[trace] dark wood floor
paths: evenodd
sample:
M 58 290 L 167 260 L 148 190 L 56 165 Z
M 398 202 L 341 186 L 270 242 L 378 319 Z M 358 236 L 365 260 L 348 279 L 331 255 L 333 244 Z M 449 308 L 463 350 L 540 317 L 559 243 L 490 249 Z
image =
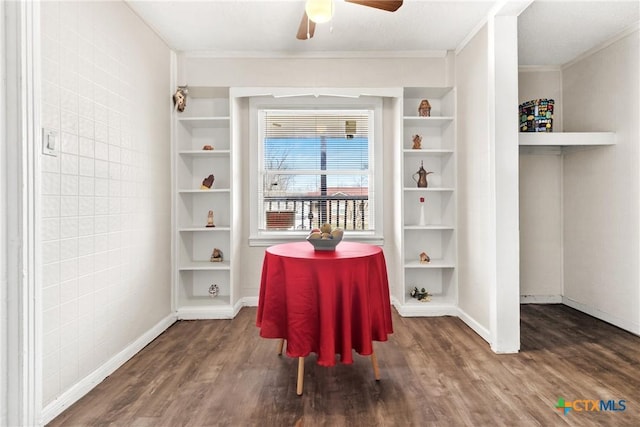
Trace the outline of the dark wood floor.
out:
M 381 381 L 374 381 L 369 357 L 357 356 L 354 364 L 327 368 L 316 366 L 314 355 L 306 359 L 304 393 L 300 398 L 295 394 L 297 360 L 276 356 L 276 341 L 259 338 L 255 323 L 256 309 L 244 308 L 234 320 L 179 321 L 77 403 L 51 422 L 49 426 L 399 426 L 640 426 L 640 338 L 562 305 L 524 305 L 521 311 L 521 353 L 512 355 L 495 355 L 486 343 L 457 318 L 402 318 L 394 314 L 394 333 L 388 342 L 374 344 L 381 371 Z M 566 415 L 554 407 L 560 397 L 568 400 L 626 400 L 626 411 L 570 412 Z

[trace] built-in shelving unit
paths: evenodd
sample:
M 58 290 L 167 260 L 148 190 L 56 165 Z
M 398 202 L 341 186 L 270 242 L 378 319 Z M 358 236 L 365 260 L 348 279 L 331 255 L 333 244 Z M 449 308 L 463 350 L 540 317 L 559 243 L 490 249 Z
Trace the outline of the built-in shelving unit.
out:
M 456 179 L 455 140 L 455 92 L 453 88 L 413 88 L 404 88 L 402 106 L 402 138 L 400 162 L 401 173 L 400 190 L 402 195 L 400 216 L 402 220 L 400 244 L 402 294 L 393 299 L 399 312 L 402 316 L 420 316 L 456 314 L 457 298 L 456 259 Z M 432 296 L 430 302 L 423 302 L 411 297 L 410 292 L 414 287 L 426 289 Z M 416 174 L 421 165 L 430 173 L 427 178 L 428 188 L 417 188 Z M 422 99 L 427 99 L 431 106 L 430 117 L 419 117 L 418 107 Z M 421 149 L 412 149 L 414 135 L 421 135 Z M 421 252 L 428 254 L 431 262 L 421 263 L 419 258 Z M 422 209 L 424 209 L 424 222 L 420 222 Z M 419 203 L 422 197 L 424 201 L 424 207 Z
M 232 318 L 238 297 L 233 285 L 234 264 L 233 255 L 234 231 L 232 225 L 233 214 L 231 126 L 229 88 L 204 88 L 190 87 L 185 112 L 174 112 L 174 154 L 173 159 L 174 211 L 174 308 L 181 319 Z M 223 252 L 223 262 L 211 262 L 210 257 L 215 247 Z M 201 189 L 202 181 L 211 174 L 215 177 L 212 188 Z M 213 211 L 215 227 L 206 227 L 209 209 Z M 218 285 L 219 293 L 215 298 L 210 296 L 209 289 L 212 284 Z M 204 145 L 212 146 L 213 150 L 203 150 Z

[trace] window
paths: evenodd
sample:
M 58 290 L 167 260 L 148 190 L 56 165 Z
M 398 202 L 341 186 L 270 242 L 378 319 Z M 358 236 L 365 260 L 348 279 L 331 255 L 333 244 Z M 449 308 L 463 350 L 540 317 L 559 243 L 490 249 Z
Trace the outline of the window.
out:
M 254 162 L 257 173 L 254 179 L 256 200 L 252 217 L 252 235 L 257 238 L 280 239 L 291 237 L 299 238 L 326 222 L 342 229 L 355 240 L 381 235 L 377 226 L 381 213 L 376 211 L 376 177 L 374 173 L 376 162 L 375 122 L 377 114 L 375 104 L 351 102 L 331 106 L 308 101 L 286 106 L 258 106 L 254 109 L 257 147 Z

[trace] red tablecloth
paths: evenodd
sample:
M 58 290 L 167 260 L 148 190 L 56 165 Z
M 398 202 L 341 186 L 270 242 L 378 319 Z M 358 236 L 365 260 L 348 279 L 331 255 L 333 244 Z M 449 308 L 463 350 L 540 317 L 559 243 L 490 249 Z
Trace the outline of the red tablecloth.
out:
M 334 251 L 315 251 L 307 241 L 272 246 L 266 250 L 263 264 L 257 320 L 261 338 L 283 338 L 287 340 L 286 354 L 291 357 L 306 357 L 312 352 L 318 354 L 317 364 L 325 366 L 335 366 L 335 355 L 339 353 L 342 363 L 353 363 L 352 348 L 362 355 L 372 355 L 372 341 L 387 341 L 387 335 L 393 332 L 388 282 L 385 258 L 380 247 L 352 242 L 341 242 Z

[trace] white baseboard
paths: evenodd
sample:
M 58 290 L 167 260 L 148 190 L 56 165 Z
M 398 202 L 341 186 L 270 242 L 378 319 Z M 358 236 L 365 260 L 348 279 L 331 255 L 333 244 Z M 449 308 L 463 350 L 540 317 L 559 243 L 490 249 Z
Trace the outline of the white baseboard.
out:
M 458 317 L 468 326 L 473 330 L 482 338 L 488 343 L 490 343 L 490 331 L 483 326 L 479 323 L 462 309 L 458 308 Z
M 222 306 L 204 307 L 190 306 L 181 307 L 177 310 L 176 315 L 178 320 L 204 320 L 227 319 L 233 319 L 237 313 L 234 307 L 226 305 Z
M 562 295 L 520 295 L 520 304 L 559 304 L 563 303 L 563 299 Z
M 571 299 L 563 295 L 562 299 L 562 303 L 570 307 L 623 329 L 636 335 L 640 335 L 640 324 L 625 320 L 591 306 L 586 305 Z
M 177 319 L 176 315 L 172 313 L 163 319 L 132 343 L 90 374 L 81 380 L 44 408 L 41 413 L 42 421 L 42 425 L 47 424 L 60 414 L 66 409 L 85 395 L 146 346 L 173 324 Z
M 242 298 L 243 306 L 252 307 L 257 307 L 258 305 L 258 298 L 257 296 L 255 297 L 246 297 Z

